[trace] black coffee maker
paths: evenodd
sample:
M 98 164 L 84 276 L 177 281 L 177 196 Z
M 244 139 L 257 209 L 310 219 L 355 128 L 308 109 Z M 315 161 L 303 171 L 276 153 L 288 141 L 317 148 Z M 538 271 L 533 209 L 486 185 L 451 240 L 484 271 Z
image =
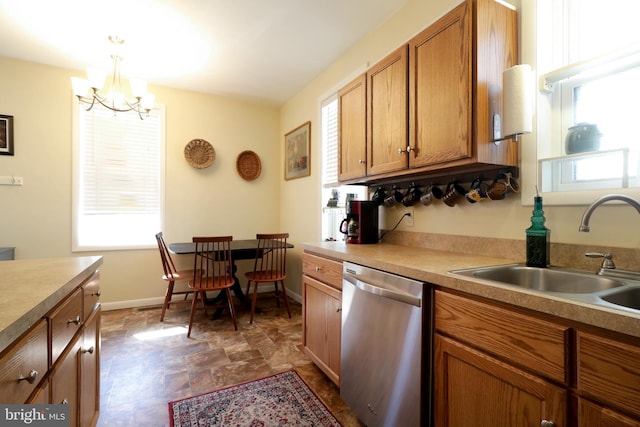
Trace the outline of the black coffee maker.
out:
M 341 222 L 340 231 L 347 236 L 346 243 L 365 244 L 378 243 L 378 203 L 371 201 L 350 200 L 346 204 L 346 218 Z

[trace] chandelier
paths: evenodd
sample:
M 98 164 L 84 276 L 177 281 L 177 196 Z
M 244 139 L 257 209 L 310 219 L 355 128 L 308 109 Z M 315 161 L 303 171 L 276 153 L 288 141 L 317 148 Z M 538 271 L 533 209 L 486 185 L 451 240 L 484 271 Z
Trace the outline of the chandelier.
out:
M 122 56 L 118 53 L 124 42 L 122 38 L 115 36 L 109 36 L 109 40 L 115 48 L 114 52 L 111 56 L 113 63 L 111 84 L 105 95 L 100 93 L 106 80 L 106 75 L 103 71 L 91 68 L 87 69 L 87 79 L 72 77 L 72 86 L 74 95 L 78 98 L 80 104 L 85 105 L 85 110 L 90 111 L 97 102 L 115 113 L 133 111 L 137 112 L 140 118 L 143 119 L 143 112 L 148 115 L 154 104 L 155 96 L 147 92 L 147 82 L 139 79 L 129 79 L 129 85 L 134 99 L 127 99 L 122 89 L 120 67 Z

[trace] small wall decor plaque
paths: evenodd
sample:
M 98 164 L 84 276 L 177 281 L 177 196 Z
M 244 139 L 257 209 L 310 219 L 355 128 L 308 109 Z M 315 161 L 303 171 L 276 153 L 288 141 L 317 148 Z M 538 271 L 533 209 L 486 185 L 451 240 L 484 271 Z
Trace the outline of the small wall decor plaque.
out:
M 310 141 L 311 121 L 307 122 L 296 128 L 285 135 L 285 179 L 288 180 L 302 177 L 310 175 Z
M 14 149 L 13 116 L 4 115 L 0 115 L 0 155 L 14 155 Z

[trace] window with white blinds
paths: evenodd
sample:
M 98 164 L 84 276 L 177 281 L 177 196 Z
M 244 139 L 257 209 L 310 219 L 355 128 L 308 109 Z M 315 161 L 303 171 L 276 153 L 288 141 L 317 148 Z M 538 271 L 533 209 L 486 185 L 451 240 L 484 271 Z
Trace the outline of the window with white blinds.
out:
M 338 104 L 337 94 L 328 98 L 322 102 L 322 139 L 324 150 L 323 165 L 324 169 L 323 178 L 323 183 L 324 187 L 337 185 L 338 181 Z
M 115 113 L 101 106 L 94 106 L 89 112 L 78 106 L 74 110 L 73 236 L 73 251 L 104 249 L 131 249 L 155 246 L 155 234 L 162 229 L 163 218 L 165 121 L 163 108 L 158 107 L 142 120 L 134 113 Z

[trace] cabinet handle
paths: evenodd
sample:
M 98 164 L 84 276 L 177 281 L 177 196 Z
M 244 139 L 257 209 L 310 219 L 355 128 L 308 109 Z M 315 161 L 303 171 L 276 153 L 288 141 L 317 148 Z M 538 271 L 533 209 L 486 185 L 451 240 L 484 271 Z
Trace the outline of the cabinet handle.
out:
M 405 150 L 401 148 L 399 148 L 398 151 L 399 154 L 403 154 L 407 153 L 407 150 Z
M 546 420 L 542 420 L 540 425 L 542 426 L 540 427 L 554 427 L 556 426 L 554 422 L 552 421 Z
M 21 374 L 19 375 L 18 382 L 25 380 L 30 384 L 33 384 L 35 381 L 37 377 L 38 373 L 36 370 L 31 370 L 28 376 L 26 376 L 26 377 Z
M 74 319 L 69 319 L 67 320 L 67 324 L 73 323 L 77 325 L 79 325 L 81 323 L 80 316 L 78 316 Z
M 94 293 L 91 293 L 91 296 L 99 296 L 97 297 L 101 296 L 101 292 L 100 290 Z
M 336 312 L 338 312 L 338 313 L 342 311 L 342 308 L 338 308 L 337 307 Z
M 367 162 L 364 160 L 360 159 L 359 162 L 359 164 L 364 164 Z
M 92 346 L 88 349 L 83 349 L 82 352 L 83 354 L 90 353 L 88 354 L 93 354 L 94 352 L 94 346 Z
M 321 269 L 321 267 L 317 266 L 315 268 L 316 273 L 317 271 L 318 273 Z
M 70 404 L 69 403 L 68 398 L 67 400 L 66 398 L 62 400 L 61 404 L 66 405 Z
M 409 145 L 408 147 L 407 145 L 407 153 L 410 153 L 415 150 Z

